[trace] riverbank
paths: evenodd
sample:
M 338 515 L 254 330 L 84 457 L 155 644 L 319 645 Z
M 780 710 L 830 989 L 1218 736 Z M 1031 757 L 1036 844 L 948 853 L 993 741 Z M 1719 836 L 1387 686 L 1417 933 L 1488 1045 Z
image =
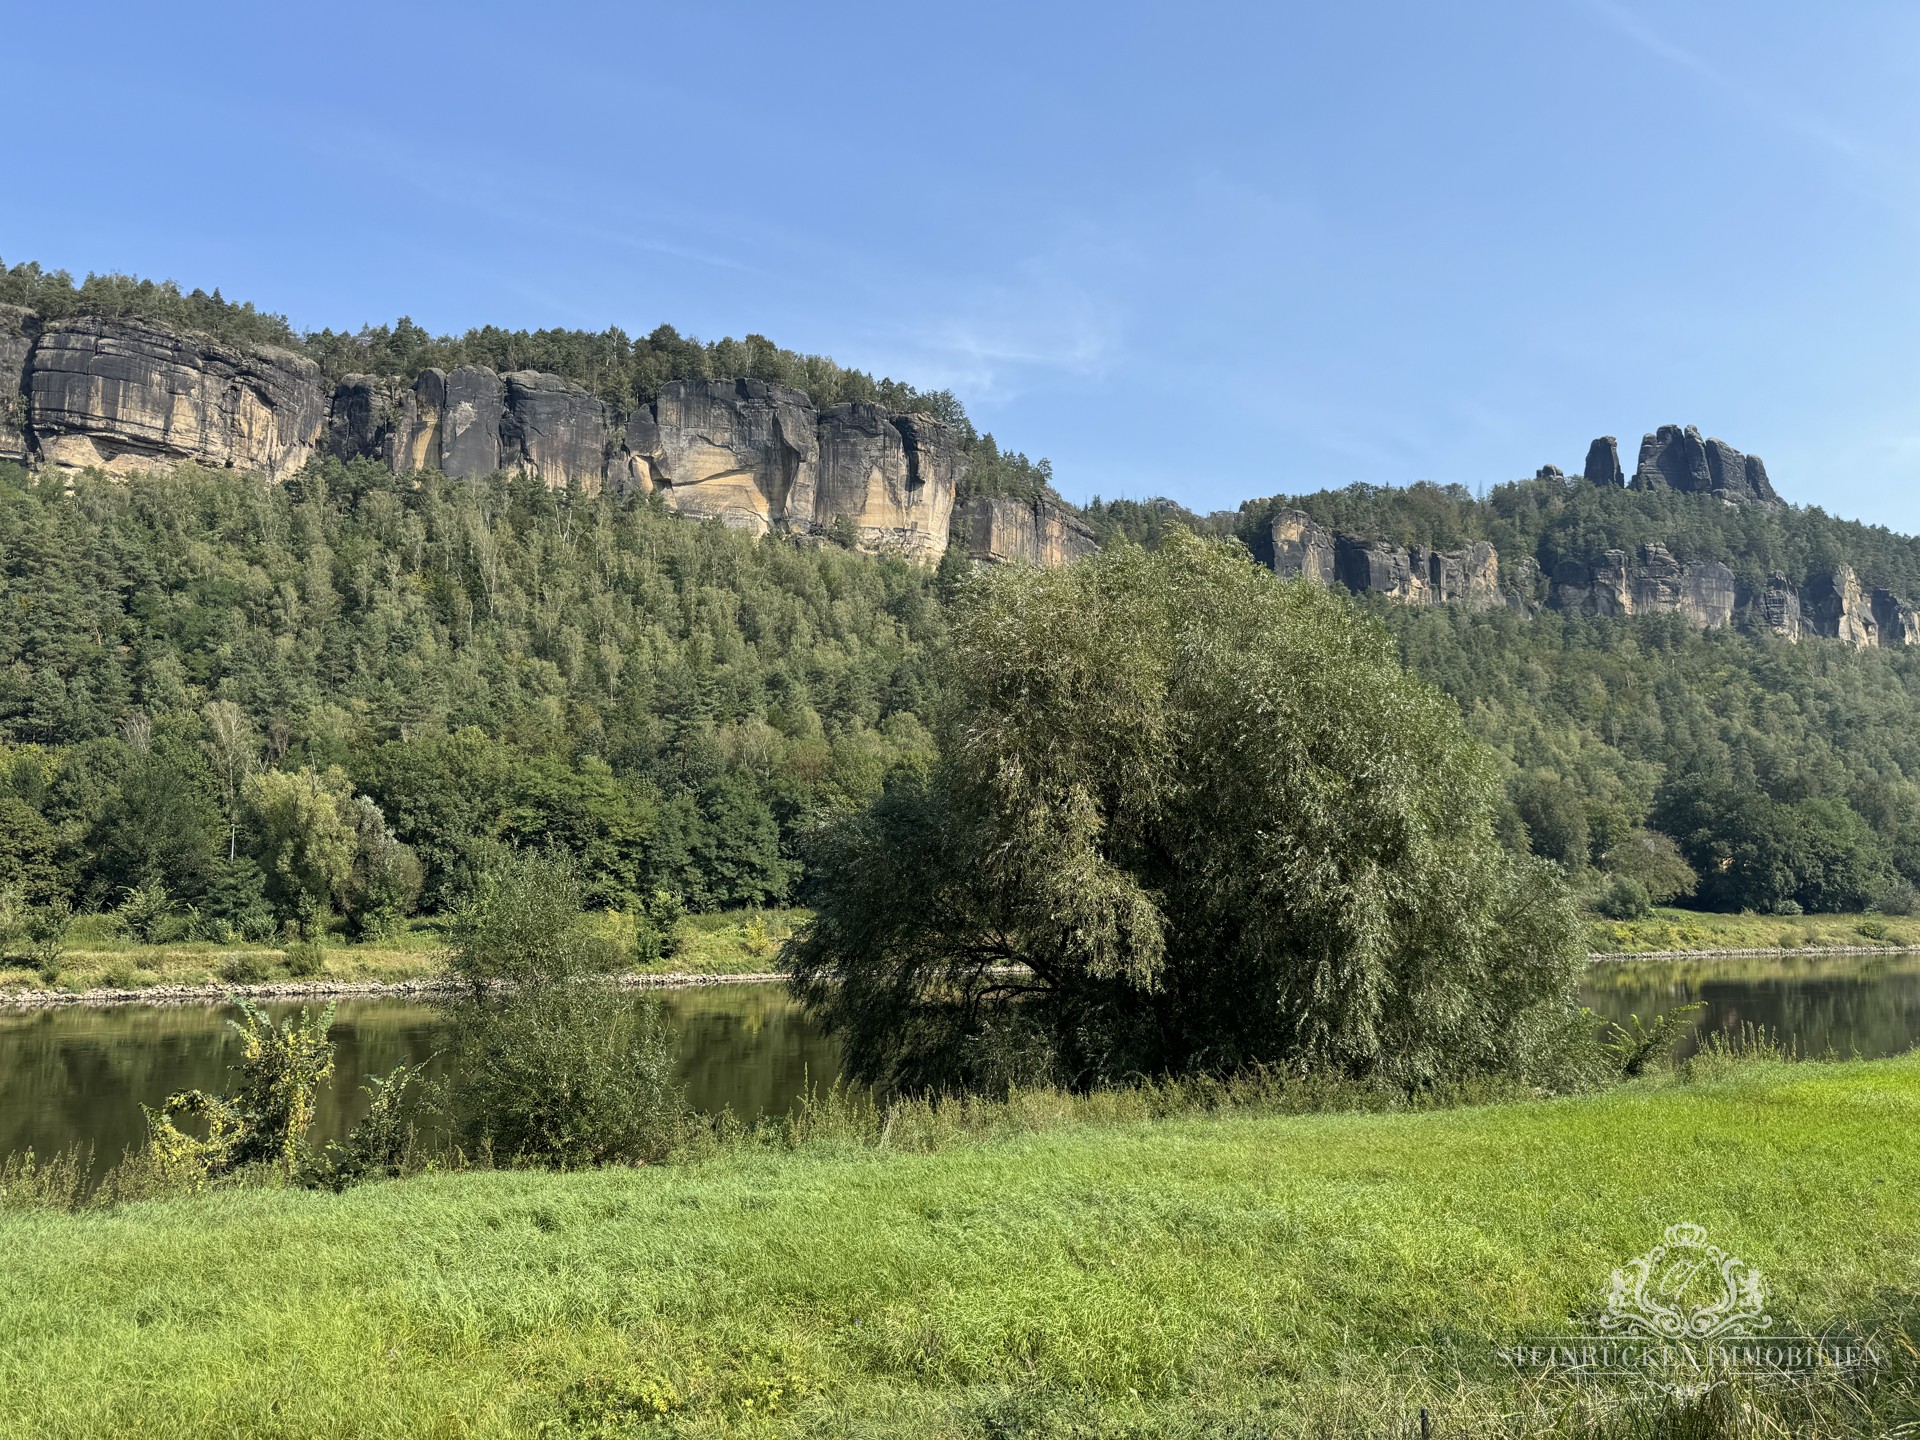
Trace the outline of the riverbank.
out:
M 1049 1123 L 911 1154 L 842 1142 L 727 1150 L 703 1162 L 633 1171 L 439 1175 L 334 1194 L 238 1190 L 93 1214 L 10 1212 L 0 1226 L 0 1431 L 23 1434 L 557 1436 L 661 1433 L 781 1435 L 1410 1435 L 1425 1404 L 1439 1433 L 1584 1433 L 1554 1418 L 1579 1403 L 1573 1390 L 1518 1387 L 1492 1350 L 1598 1311 L 1612 1271 L 1686 1220 L 1766 1274 L 1777 1332 L 1820 1333 L 1906 1322 L 1920 1294 L 1920 1155 L 1906 1137 L 1920 1104 L 1920 1058 L 1879 1062 L 1750 1066 L 1700 1084 L 1645 1084 L 1580 1098 L 1435 1112 Z M 1866 1396 L 1820 1434 L 1882 1434 L 1901 1418 Z M 1624 1424 L 1625 1391 L 1611 1391 L 1612 1434 L 1659 1433 Z
M 0 967 L 0 1010 L 69 1004 L 202 1003 L 235 994 L 264 999 L 429 995 L 457 987 L 447 976 L 446 938 L 438 923 L 416 921 L 397 934 L 371 942 L 326 945 L 317 956 L 292 954 L 284 946 L 189 942 L 148 945 L 114 937 L 99 925 L 78 926 L 78 937 L 49 974 L 22 966 Z M 725 979 L 749 982 L 770 980 L 778 948 L 809 912 L 748 910 L 685 917 L 676 928 L 672 953 L 633 970 L 626 980 L 634 986 L 683 986 Z M 622 915 L 608 912 L 595 918 L 607 938 L 624 950 L 632 948 L 631 926 Z

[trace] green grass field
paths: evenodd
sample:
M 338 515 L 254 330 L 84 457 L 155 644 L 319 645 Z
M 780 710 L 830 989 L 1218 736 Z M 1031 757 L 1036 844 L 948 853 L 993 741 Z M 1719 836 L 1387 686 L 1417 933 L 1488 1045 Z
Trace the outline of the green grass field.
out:
M 1829 1065 L 1754 1064 L 1709 1081 L 1642 1083 L 1592 1097 L 1429 1112 L 1060 1122 L 915 1153 L 829 1141 L 790 1150 L 740 1147 L 685 1165 L 579 1174 L 474 1173 L 389 1182 L 341 1194 L 242 1189 L 92 1213 L 0 1212 L 0 1433 L 27 1436 L 493 1436 L 602 1434 L 1215 1437 L 1411 1435 L 1418 1405 L 1433 1406 L 1437 1434 L 1632 1433 L 1883 1434 L 1920 1416 L 1908 1382 L 1884 1380 L 1868 1414 L 1821 1400 L 1823 1420 L 1780 1419 L 1798 1400 L 1721 1401 L 1730 1429 L 1686 1430 L 1621 1398 L 1519 1386 L 1490 1355 L 1493 1345 L 1551 1332 L 1599 1309 L 1610 1272 L 1684 1219 L 1767 1273 L 1778 1330 L 1905 1325 L 1920 1286 L 1920 1059 Z
M 1920 917 L 1858 914 L 1779 916 L 1713 914 L 1659 907 L 1647 919 L 1621 922 L 1594 917 L 1588 927 L 1588 946 L 1594 952 L 1693 951 L 1729 949 L 1775 949 L 1787 951 L 1834 947 L 1887 946 L 1920 946 Z
M 24 963 L 0 967 L 0 990 L 49 988 L 72 992 L 100 989 L 146 989 L 162 986 L 311 980 L 394 982 L 435 976 L 446 971 L 445 932 L 437 921 L 413 921 L 402 932 L 368 943 L 326 945 L 320 972 L 296 977 L 288 969 L 285 949 L 278 945 L 220 944 L 211 941 L 145 945 L 117 936 L 107 916 L 80 917 L 52 980 Z M 688 916 L 680 923 L 672 956 L 633 968 L 647 973 L 744 974 L 770 971 L 780 944 L 809 912 L 786 909 Z M 632 926 L 623 916 L 609 912 L 597 917 L 598 928 L 625 951 L 633 944 Z

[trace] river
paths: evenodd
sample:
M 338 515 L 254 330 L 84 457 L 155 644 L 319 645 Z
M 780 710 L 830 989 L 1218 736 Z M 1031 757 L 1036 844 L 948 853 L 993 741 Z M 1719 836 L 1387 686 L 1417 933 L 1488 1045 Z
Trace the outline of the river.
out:
M 108 1164 L 145 1135 L 140 1107 L 186 1087 L 219 1088 L 240 1047 L 221 1007 L 124 1005 L 0 1013 L 0 1156 L 31 1147 L 42 1155 L 78 1144 L 94 1146 L 96 1165 Z M 1686 1049 L 1709 1031 L 1761 1025 L 1804 1054 L 1876 1057 L 1902 1052 L 1920 1042 L 1920 956 L 1603 963 L 1588 970 L 1584 1001 L 1605 1018 L 1647 1017 L 1691 1000 L 1706 1002 Z M 680 1070 L 694 1106 L 711 1113 L 729 1107 L 744 1120 L 785 1112 L 809 1082 L 827 1084 L 838 1074 L 837 1049 L 776 985 L 723 985 L 660 993 L 680 1040 Z M 447 1043 L 447 1011 L 434 1004 L 404 999 L 349 999 L 340 1001 L 335 1018 L 336 1069 L 315 1123 L 319 1139 L 340 1137 L 363 1111 L 362 1077 L 432 1055 Z

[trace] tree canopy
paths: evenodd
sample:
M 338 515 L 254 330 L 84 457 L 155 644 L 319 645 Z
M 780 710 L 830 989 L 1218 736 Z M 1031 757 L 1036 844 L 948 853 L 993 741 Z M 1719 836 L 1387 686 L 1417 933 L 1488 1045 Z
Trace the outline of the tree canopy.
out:
M 1555 867 L 1505 850 L 1494 835 L 1501 788 L 1491 754 L 1468 737 L 1455 706 L 1399 666 L 1389 637 L 1342 596 L 1259 573 L 1240 548 L 1175 533 L 1154 554 L 1129 545 L 1060 571 L 1008 569 L 974 577 L 957 601 L 935 762 L 895 773 L 880 798 L 819 836 L 813 923 L 788 949 L 796 991 L 844 1037 L 852 1072 L 893 1089 L 1000 1082 L 1034 1074 L 1081 1084 L 1133 1073 L 1222 1073 L 1257 1064 L 1293 1065 L 1415 1086 L 1466 1073 L 1531 1065 L 1541 1038 L 1565 1023 L 1579 947 L 1575 915 Z

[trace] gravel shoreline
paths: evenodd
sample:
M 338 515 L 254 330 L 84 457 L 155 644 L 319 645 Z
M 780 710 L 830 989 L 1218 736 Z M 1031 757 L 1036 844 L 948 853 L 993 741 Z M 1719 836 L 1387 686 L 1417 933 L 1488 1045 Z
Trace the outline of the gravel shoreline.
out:
M 26 989 L 0 991 L 0 1011 L 136 1004 L 210 1004 L 237 997 L 253 1000 L 277 1000 L 427 997 L 457 993 L 467 987 L 466 981 L 444 975 L 396 981 L 290 981 L 247 984 L 163 985 L 139 988 L 104 988 L 72 992 Z M 786 977 L 773 971 L 738 974 L 631 974 L 619 977 L 622 988 L 641 990 L 693 988 L 716 985 L 777 983 Z

